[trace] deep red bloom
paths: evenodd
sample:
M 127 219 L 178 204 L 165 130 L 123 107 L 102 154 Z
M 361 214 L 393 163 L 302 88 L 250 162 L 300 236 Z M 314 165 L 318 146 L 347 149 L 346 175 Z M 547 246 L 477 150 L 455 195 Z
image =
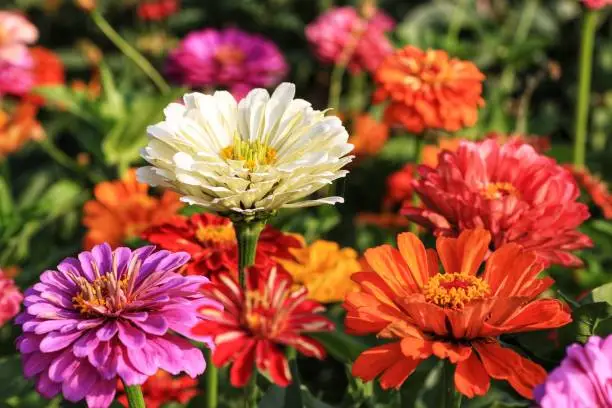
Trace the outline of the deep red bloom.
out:
M 159 408 L 168 403 L 173 402 L 177 402 L 185 404 L 198 394 L 197 388 L 198 380 L 184 375 L 173 377 L 165 371 L 159 370 L 155 375 L 150 377 L 142 386 L 143 397 L 147 408 Z M 124 392 L 124 386 L 122 381 L 118 381 L 118 389 L 119 395 L 117 399 L 124 407 L 129 407 L 127 396 Z
M 578 202 L 579 190 L 570 172 L 560 166 L 552 159 L 537 153 L 532 146 L 518 141 L 509 142 L 501 146 L 496 140 L 490 139 L 481 142 L 462 141 L 456 152 L 441 151 L 437 168 L 419 166 L 420 178 L 415 184 L 415 190 L 422 200 L 423 208 L 416 208 L 408 205 L 403 208 L 402 213 L 414 221 L 433 230 L 436 235 L 457 236 L 462 230 L 483 227 L 490 231 L 493 237 L 492 248 L 500 248 L 504 243 L 515 242 L 530 250 L 535 251 L 543 262 L 577 267 L 583 262 L 569 251 L 592 246 L 591 238 L 576 229 L 590 216 L 587 206 Z
M 46 48 L 38 46 L 30 49 L 30 53 L 34 61 L 33 71 L 33 87 L 43 86 L 60 85 L 65 83 L 65 69 L 63 63 L 56 53 Z M 45 103 L 43 98 L 37 95 L 29 94 L 24 97 L 29 101 L 38 105 L 42 105 Z
M 291 275 L 276 268 L 261 270 L 252 267 L 247 269 L 246 275 L 247 288 L 245 292 L 228 273 L 223 273 L 211 282 L 203 286 L 203 292 L 223 305 L 223 310 L 206 307 L 200 308 L 200 312 L 207 320 L 193 329 L 194 333 L 213 337 L 216 346 L 212 358 L 213 364 L 219 367 L 233 361 L 229 379 L 234 387 L 242 387 L 247 384 L 255 364 L 258 370 L 268 373 L 273 382 L 280 386 L 286 386 L 291 383 L 291 376 L 284 352 L 285 347 L 292 347 L 306 356 L 322 359 L 326 356 L 325 349 L 317 341 L 305 336 L 306 333 L 330 331 L 334 329 L 333 323 L 326 318 L 317 314 L 326 310 L 318 302 L 307 299 L 307 289 L 303 286 L 295 288 Z
M 177 216 L 171 221 L 151 228 L 144 232 L 142 237 L 164 249 L 175 251 L 184 251 L 190 253 L 192 257 L 187 269 L 187 274 L 196 275 L 213 276 L 222 272 L 232 273 L 235 277 L 238 270 L 238 252 L 237 243 L 232 223 L 229 219 L 211 214 L 194 214 L 190 218 Z M 259 239 L 255 262 L 256 266 L 261 268 L 270 267 L 276 264 L 273 258 L 295 259 L 289 250 L 293 248 L 300 248 L 302 244 L 299 239 L 294 236 L 286 234 L 268 225 L 262 231 Z
M 390 208 L 394 206 L 411 200 L 414 192 L 413 180 L 415 179 L 416 167 L 413 163 L 408 163 L 401 169 L 388 176 L 386 182 L 387 188 L 385 197 L 383 201 L 383 206 L 386 208 Z
M 165 19 L 171 15 L 175 14 L 179 8 L 179 0 L 144 0 L 138 5 L 137 14 L 141 20 L 148 20 L 157 21 Z

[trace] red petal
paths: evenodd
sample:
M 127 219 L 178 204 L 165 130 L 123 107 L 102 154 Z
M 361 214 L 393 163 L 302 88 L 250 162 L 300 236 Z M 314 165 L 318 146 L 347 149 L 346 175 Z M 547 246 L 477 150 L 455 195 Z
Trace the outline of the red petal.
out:
M 462 361 L 457 364 L 454 376 L 455 385 L 458 391 L 469 398 L 473 398 L 476 395 L 482 396 L 486 394 L 490 386 L 490 381 L 489 376 L 485 370 L 476 353 L 471 353 L 470 357 L 466 360 Z

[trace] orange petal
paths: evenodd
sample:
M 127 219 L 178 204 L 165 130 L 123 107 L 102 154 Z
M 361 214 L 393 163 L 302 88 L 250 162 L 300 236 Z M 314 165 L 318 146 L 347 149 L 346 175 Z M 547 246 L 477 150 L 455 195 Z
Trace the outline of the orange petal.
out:
M 399 341 L 375 347 L 367 350 L 360 354 L 352 366 L 352 375 L 366 381 L 370 381 L 397 362 L 398 360 L 403 358 Z
M 383 245 L 378 247 L 369 249 L 365 253 L 365 258 L 372 269 L 381 277 L 396 296 L 403 297 L 408 296 L 419 291 L 410 273 L 408 266 L 398 251 L 389 245 Z
M 531 252 L 523 250 L 521 246 L 512 243 L 504 245 L 493 253 L 488 260 L 485 269 L 483 277 L 490 287 L 492 296 L 504 296 L 506 297 L 520 295 L 522 291 L 532 284 L 542 269 L 541 263 L 536 263 L 536 255 Z
M 533 399 L 533 388 L 543 382 L 547 375 L 545 370 L 538 365 L 524 358 L 514 351 L 508 348 L 503 348 L 496 342 L 475 342 L 473 345 L 478 353 L 487 372 L 492 378 L 507 380 L 510 384 L 518 393 L 526 398 Z
M 476 353 L 471 353 L 470 357 L 467 359 L 458 363 L 455 371 L 454 378 L 455 385 L 458 391 L 469 398 L 472 398 L 476 395 L 481 396 L 486 394 L 490 386 L 490 380 L 489 376 L 485 370 Z
M 380 384 L 383 390 L 394 388 L 398 389 L 413 372 L 421 361 L 420 359 L 412 359 L 402 358 L 394 363 L 391 367 L 386 370 L 380 378 Z
M 428 262 L 428 269 L 429 277 L 430 277 L 437 275 L 440 271 L 439 272 L 439 267 L 438 256 L 436 250 L 430 248 L 426 250 Z
M 421 339 L 425 339 L 425 337 L 421 331 L 410 323 L 405 320 L 397 319 L 392 322 L 383 330 L 378 334 L 379 337 L 388 338 L 397 338 L 412 337 Z
M 567 305 L 556 299 L 540 299 L 529 304 L 524 307 L 515 315 L 503 323 L 502 327 L 513 333 L 555 328 L 562 326 L 572 321 Z
M 461 273 L 471 275 L 476 274 L 480 265 L 488 251 L 488 247 L 491 239 L 490 232 L 481 228 L 471 230 L 466 230 L 462 232 L 458 238 L 438 237 L 436 244 L 437 250 L 444 268 L 447 273 Z
M 414 325 L 424 332 L 433 333 L 442 336 L 448 335 L 448 331 L 446 325 L 446 316 L 443 309 L 436 305 L 425 302 L 422 295 L 412 295 L 411 297 L 400 299 L 399 302 L 404 312 L 414 321 Z
M 424 245 L 415 234 L 408 232 L 397 235 L 398 250 L 407 264 L 414 282 L 415 282 L 419 289 L 422 289 L 429 279 L 428 260 L 426 251 Z
M 459 362 L 467 359 L 471 355 L 472 351 L 471 347 L 462 345 L 449 343 L 445 342 L 435 341 L 432 346 L 432 350 L 434 355 L 441 359 L 449 359 L 451 363 L 455 364 Z
M 358 272 L 351 275 L 351 279 L 361 287 L 362 291 L 373 296 L 381 302 L 396 307 L 392 300 L 395 296 L 391 289 L 379 275 L 373 272 Z
M 429 357 L 432 353 L 432 342 L 429 341 L 422 338 L 410 337 L 404 337 L 400 343 L 402 352 L 404 356 L 416 359 L 425 359 Z

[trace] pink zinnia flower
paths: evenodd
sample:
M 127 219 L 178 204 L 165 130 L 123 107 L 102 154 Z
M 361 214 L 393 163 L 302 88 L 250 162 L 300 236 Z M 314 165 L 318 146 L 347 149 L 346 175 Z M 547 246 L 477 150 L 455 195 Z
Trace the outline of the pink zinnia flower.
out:
M 197 88 L 217 87 L 226 88 L 238 99 L 246 95 L 251 89 L 259 87 L 269 87 L 277 85 L 287 73 L 288 67 L 284 57 L 275 44 L 262 36 L 249 34 L 235 28 L 229 28 L 222 30 L 208 29 L 192 32 L 181 42 L 178 48 L 171 52 L 166 67 L 166 73 L 175 82 Z
M 394 50 L 385 33 L 392 30 L 395 24 L 392 18 L 381 11 L 375 11 L 370 19 L 362 18 L 354 7 L 347 6 L 338 8 L 333 8 L 323 14 L 306 27 L 306 36 L 317 57 L 321 62 L 335 64 L 347 57 L 346 53 L 353 49 L 348 62 L 348 67 L 351 72 L 355 73 L 365 70 L 369 72 L 374 72 L 383 59 Z M 355 46 L 354 41 L 358 41 Z
M 612 5 L 612 0 L 582 0 L 582 1 L 585 5 L 587 7 L 591 9 L 600 9 L 608 5 Z
M 582 264 L 581 260 L 569 251 L 592 246 L 591 238 L 576 229 L 590 216 L 587 206 L 576 201 L 579 196 L 579 189 L 570 172 L 560 166 L 552 159 L 537 153 L 532 146 L 516 140 L 500 146 L 498 141 L 491 139 L 480 142 L 462 141 L 457 151 L 453 152 L 444 150 L 440 153 L 438 167 L 420 166 L 419 171 L 421 178 L 415 182 L 415 190 L 422 200 L 422 208 L 407 205 L 402 211 L 409 219 L 433 230 L 436 235 L 457 236 L 462 230 L 483 227 L 489 230 L 493 237 L 492 248 L 496 249 L 509 242 L 520 244 L 526 249 L 535 251 L 541 260 L 547 263 L 577 266 Z
M 589 339 L 585 345 L 573 344 L 567 348 L 567 356 L 558 367 L 551 372 L 546 381 L 534 390 L 534 397 L 542 408 L 584 408 L 607 407 L 612 406 L 612 335 L 605 338 L 594 336 Z
M 4 272 L 0 269 L 0 327 L 13 318 L 19 311 L 20 306 L 23 299 L 23 296 L 11 278 L 5 276 Z
M 188 253 L 154 252 L 154 246 L 143 247 L 133 251 L 122 246 L 113 251 L 106 243 L 94 247 L 91 252 L 83 252 L 76 258 L 67 258 L 54 270 L 45 271 L 36 285 L 26 291 L 24 303 L 26 309 L 15 321 L 22 325 L 23 333 L 16 342 L 22 355 L 25 377 L 35 379 L 37 391 L 49 399 L 61 392 L 67 400 L 75 402 L 86 398 L 89 407 L 107 408 L 114 398 L 118 377 L 128 385 L 142 384 L 160 369 L 175 375 L 183 371 L 194 378 L 205 370 L 205 362 L 201 351 L 182 336 L 208 342 L 210 338 L 191 335 L 191 328 L 203 318 L 196 311 L 203 306 L 217 307 L 216 303 L 208 299 L 198 291 L 201 285 L 208 282 L 206 278 L 195 276 L 186 277 L 176 272 L 190 259 Z
M 0 61 L 10 62 L 17 65 L 23 58 L 24 50 L 27 50 L 27 44 L 33 44 L 38 38 L 38 32 L 37 28 L 19 13 L 8 11 L 0 11 Z

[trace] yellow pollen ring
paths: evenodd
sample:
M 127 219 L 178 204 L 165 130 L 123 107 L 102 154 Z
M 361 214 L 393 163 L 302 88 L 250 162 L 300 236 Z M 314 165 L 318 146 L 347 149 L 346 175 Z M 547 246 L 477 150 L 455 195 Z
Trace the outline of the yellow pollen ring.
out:
M 199 226 L 195 234 L 198 241 L 204 243 L 219 244 L 236 243 L 235 231 L 231 223 L 226 225 L 206 226 Z
M 424 287 L 423 292 L 426 301 L 447 308 L 460 309 L 472 301 L 486 298 L 490 294 L 490 289 L 488 283 L 479 278 L 469 275 L 457 273 L 439 274 L 431 278 Z
M 245 141 L 238 137 L 235 137 L 233 144 L 224 148 L 220 152 L 220 157 L 226 160 L 230 160 L 245 161 L 244 166 L 251 171 L 260 165 L 267 165 L 274 164 L 277 158 L 277 154 L 276 150 L 261 142 L 260 141 L 250 142 Z
M 492 183 L 488 183 L 481 191 L 481 195 L 485 198 L 491 200 L 497 199 L 502 197 L 511 195 L 515 196 L 519 196 L 519 192 L 511 183 L 507 182 L 496 182 Z

